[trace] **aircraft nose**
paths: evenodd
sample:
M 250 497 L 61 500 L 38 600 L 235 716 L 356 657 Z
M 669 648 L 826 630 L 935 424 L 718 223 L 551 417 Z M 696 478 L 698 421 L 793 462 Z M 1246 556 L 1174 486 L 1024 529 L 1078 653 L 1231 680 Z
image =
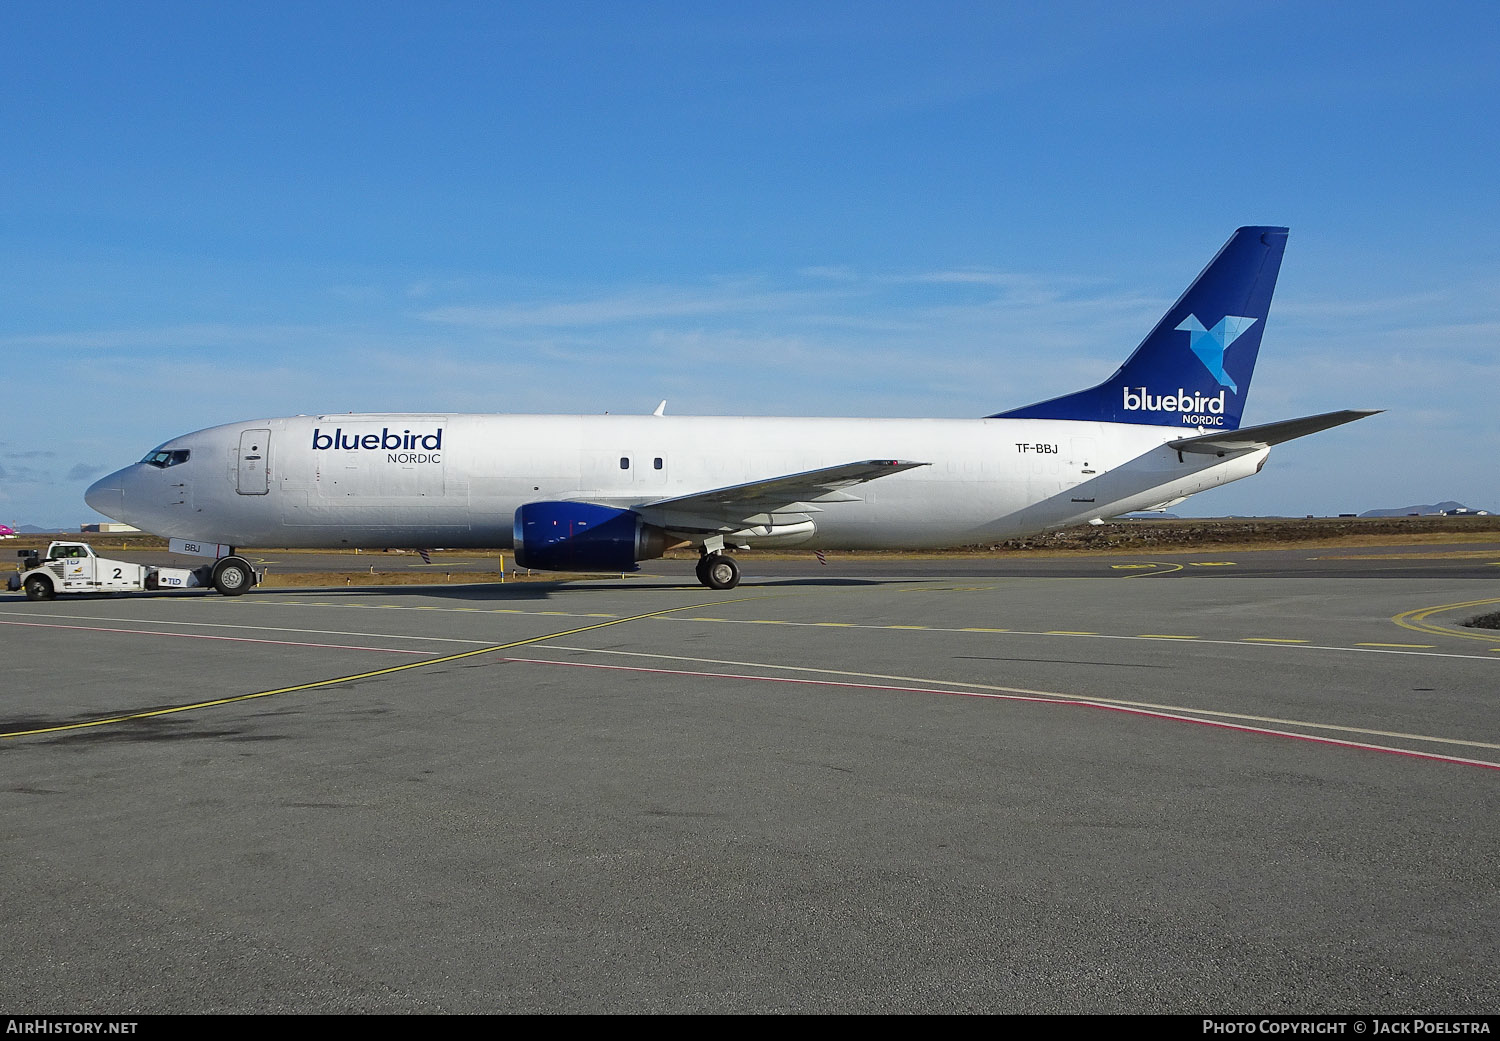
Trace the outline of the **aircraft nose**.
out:
M 86 491 L 84 496 L 86 504 L 92 509 L 113 519 L 118 519 L 123 511 L 123 487 L 121 477 L 121 472 L 117 471 L 93 483 Z

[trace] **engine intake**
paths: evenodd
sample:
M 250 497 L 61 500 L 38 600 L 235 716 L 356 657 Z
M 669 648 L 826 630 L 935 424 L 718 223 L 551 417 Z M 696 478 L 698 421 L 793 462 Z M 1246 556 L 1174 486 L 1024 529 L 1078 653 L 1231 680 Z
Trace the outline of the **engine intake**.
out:
M 633 511 L 580 502 L 529 502 L 516 510 L 513 531 L 515 560 L 518 566 L 538 570 L 626 572 L 639 570 L 637 561 L 661 557 L 669 543 L 665 531 L 645 523 L 641 516 Z

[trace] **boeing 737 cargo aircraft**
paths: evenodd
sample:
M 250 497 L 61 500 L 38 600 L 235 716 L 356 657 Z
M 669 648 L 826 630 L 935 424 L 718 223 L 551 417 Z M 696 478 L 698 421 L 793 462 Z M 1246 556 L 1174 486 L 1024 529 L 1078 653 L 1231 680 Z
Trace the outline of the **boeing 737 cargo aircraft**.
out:
M 172 439 L 87 489 L 86 502 L 100 513 L 157 534 L 221 546 L 212 581 L 224 593 L 244 592 L 254 572 L 230 547 L 513 547 L 517 565 L 540 570 L 626 572 L 677 544 L 699 549 L 698 579 L 715 590 L 735 587 L 741 571 L 728 550 L 761 547 L 852 549 L 938 548 L 983 543 L 1163 506 L 1258 472 L 1276 444 L 1368 416 L 1372 411 L 1342 411 L 1246 428 L 1240 422 L 1287 237 L 1285 227 L 1240 228 L 1113 376 L 1086 390 L 979 419 L 748 418 L 599 415 L 342 414 L 254 420 L 214 427 Z

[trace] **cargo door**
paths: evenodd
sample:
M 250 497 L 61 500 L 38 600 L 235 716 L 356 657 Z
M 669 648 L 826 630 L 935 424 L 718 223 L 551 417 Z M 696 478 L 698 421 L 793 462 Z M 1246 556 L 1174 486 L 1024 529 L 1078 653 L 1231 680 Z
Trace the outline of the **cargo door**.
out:
M 635 487 L 650 490 L 664 489 L 667 483 L 667 460 L 658 448 L 655 452 L 637 451 L 629 456 L 632 462 L 631 473 L 632 482 Z
M 240 440 L 237 469 L 237 491 L 243 495 L 263 495 L 268 493 L 269 479 L 267 462 L 270 429 L 250 429 L 242 432 Z

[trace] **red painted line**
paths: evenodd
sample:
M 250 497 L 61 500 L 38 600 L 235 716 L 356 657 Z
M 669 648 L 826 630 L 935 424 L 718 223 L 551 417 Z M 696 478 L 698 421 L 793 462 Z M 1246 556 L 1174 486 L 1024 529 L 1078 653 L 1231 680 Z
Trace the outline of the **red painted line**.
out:
M 54 628 L 140 635 L 146 635 L 231 642 L 242 642 L 280 646 L 352 650 L 413 655 L 429 654 L 431 651 L 373 647 L 270 640 L 169 632 L 44 623 L 9 621 L 0 621 L 0 625 Z
M 862 683 L 841 681 L 649 668 L 527 658 L 507 658 L 506 661 L 644 673 L 789 684 L 811 685 L 853 689 L 926 694 L 1059 705 L 1103 710 L 1155 719 L 1194 724 L 1256 735 L 1286 738 L 1315 744 L 1382 753 L 1412 758 L 1500 771 L 1500 763 L 1310 735 L 1125 706 L 1119 706 L 1065 696 L 1042 696 Z

